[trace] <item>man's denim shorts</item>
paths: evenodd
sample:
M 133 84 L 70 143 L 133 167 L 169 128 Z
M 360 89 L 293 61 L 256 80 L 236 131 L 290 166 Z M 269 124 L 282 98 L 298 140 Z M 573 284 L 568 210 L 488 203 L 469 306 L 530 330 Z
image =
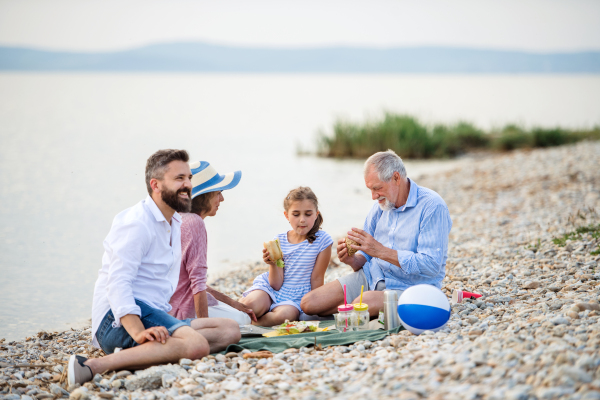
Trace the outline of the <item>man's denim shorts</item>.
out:
M 129 334 L 123 326 L 113 327 L 115 320 L 112 310 L 109 310 L 100 324 L 96 333 L 96 337 L 101 347 L 106 354 L 112 354 L 116 348 L 121 348 L 125 349 L 137 346 L 138 344 Z M 191 319 L 179 320 L 163 311 L 152 307 L 136 299 L 135 301 L 141 310 L 141 321 L 146 329 L 157 326 L 162 326 L 166 328 L 171 336 L 178 328 L 184 326 L 190 326 Z

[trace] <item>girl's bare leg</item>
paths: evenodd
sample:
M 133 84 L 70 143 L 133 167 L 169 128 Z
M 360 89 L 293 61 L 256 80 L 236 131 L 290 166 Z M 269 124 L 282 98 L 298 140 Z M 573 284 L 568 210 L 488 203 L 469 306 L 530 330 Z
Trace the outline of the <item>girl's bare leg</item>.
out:
M 269 311 L 269 309 L 272 303 L 270 296 L 263 290 L 258 289 L 254 290 L 240 300 L 240 303 L 253 310 L 257 318 L 259 318 Z M 257 324 L 253 322 L 253 324 Z
M 306 314 L 311 315 L 327 316 L 338 312 L 338 306 L 344 304 L 344 294 L 342 286 L 338 280 L 335 280 L 311 291 L 304 296 L 301 301 L 301 308 Z M 369 305 L 369 310 L 371 310 L 370 303 Z
M 269 327 L 282 324 L 285 320 L 294 321 L 298 320 L 299 312 L 297 308 L 293 306 L 289 305 L 282 305 L 276 307 L 270 312 L 268 312 L 259 318 L 257 322 L 252 324 Z

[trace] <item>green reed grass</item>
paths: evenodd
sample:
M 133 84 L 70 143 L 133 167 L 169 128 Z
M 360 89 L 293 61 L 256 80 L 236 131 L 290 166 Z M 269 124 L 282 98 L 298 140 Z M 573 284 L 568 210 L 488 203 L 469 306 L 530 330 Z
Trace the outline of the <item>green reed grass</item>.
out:
M 413 116 L 385 113 L 382 119 L 361 124 L 340 120 L 335 122 L 332 135 L 318 134 L 318 154 L 325 157 L 348 158 L 366 158 L 376 152 L 391 149 L 403 158 L 442 158 L 453 157 L 467 152 L 480 150 L 509 151 L 513 149 L 557 146 L 587 139 L 600 141 L 600 126 L 589 130 L 571 130 L 560 128 L 536 128 L 528 129 L 512 124 L 497 130 L 486 132 L 467 122 L 461 122 L 451 125 L 438 124 L 431 126 L 423 124 Z

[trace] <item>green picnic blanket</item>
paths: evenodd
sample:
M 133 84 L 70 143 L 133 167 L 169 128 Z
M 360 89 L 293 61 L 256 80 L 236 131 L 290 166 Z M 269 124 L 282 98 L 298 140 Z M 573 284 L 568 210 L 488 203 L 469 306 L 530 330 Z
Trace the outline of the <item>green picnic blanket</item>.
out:
M 366 330 L 341 333 L 336 330 L 323 332 L 313 332 L 282 336 L 273 337 L 269 338 L 265 337 L 242 337 L 240 341 L 236 344 L 229 345 L 222 353 L 223 354 L 230 352 L 239 352 L 245 349 L 252 351 L 252 352 L 266 350 L 275 353 L 279 353 L 290 348 L 298 348 L 312 346 L 320 344 L 323 348 L 330 346 L 348 345 L 359 341 L 366 340 L 373 341 L 380 340 L 389 335 L 404 329 L 402 326 L 389 330 Z M 322 321 L 320 326 L 323 327 L 330 325 L 334 321 Z

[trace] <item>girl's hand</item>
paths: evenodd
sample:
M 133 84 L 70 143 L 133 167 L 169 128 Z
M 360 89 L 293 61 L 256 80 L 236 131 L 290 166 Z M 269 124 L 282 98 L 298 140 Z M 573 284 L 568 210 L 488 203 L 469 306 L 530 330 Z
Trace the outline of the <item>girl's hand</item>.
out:
M 268 277 L 269 283 L 274 290 L 279 290 L 283 284 L 283 268 L 279 268 L 276 264 L 271 258 L 269 252 L 265 249 L 263 249 L 263 261 L 271 267 L 268 273 Z
M 275 262 L 272 260 L 271 260 L 269 252 L 265 249 L 263 247 L 263 261 L 267 264 L 271 266 L 276 266 Z

